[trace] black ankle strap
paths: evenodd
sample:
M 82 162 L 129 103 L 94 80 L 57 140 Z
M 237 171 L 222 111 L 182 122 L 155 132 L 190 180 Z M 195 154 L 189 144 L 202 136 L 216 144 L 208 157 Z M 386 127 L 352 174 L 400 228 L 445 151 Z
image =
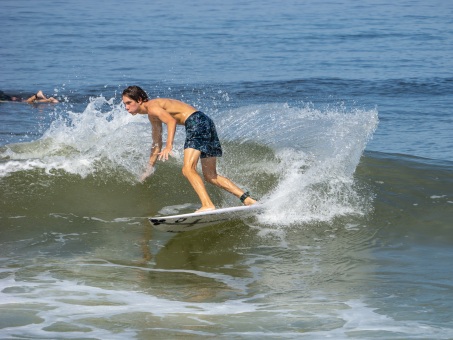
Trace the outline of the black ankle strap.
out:
M 248 191 L 246 192 L 240 197 L 240 201 L 243 203 L 244 203 L 245 199 L 249 197 L 250 197 L 250 195 Z

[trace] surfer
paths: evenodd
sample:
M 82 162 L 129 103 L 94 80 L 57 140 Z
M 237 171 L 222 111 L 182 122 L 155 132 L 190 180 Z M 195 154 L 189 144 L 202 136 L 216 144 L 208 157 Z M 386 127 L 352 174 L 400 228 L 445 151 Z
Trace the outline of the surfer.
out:
M 142 180 L 152 174 L 157 160 L 167 160 L 172 151 L 174 138 L 177 124 L 186 126 L 186 138 L 184 146 L 183 174 L 188 180 L 201 200 L 201 208 L 197 212 L 216 209 L 208 194 L 203 181 L 196 169 L 199 160 L 201 159 L 202 172 L 206 181 L 231 193 L 240 199 L 243 204 L 251 205 L 257 202 L 248 193 L 242 190 L 229 179 L 218 174 L 216 166 L 217 157 L 222 156 L 222 151 L 214 123 L 207 115 L 188 104 L 175 99 L 163 98 L 149 99 L 145 91 L 137 86 L 130 86 L 122 92 L 122 99 L 126 109 L 131 115 L 142 114 L 147 114 L 152 127 L 152 145 L 148 168 L 142 176 Z M 167 140 L 165 146 L 162 150 L 162 123 L 167 124 Z
M 27 99 L 23 99 L 18 96 L 11 96 L 6 94 L 2 91 L 0 91 L 0 101 L 24 102 L 26 102 L 30 104 L 35 103 L 58 103 L 58 100 L 53 97 L 46 97 L 41 90 L 35 94 Z

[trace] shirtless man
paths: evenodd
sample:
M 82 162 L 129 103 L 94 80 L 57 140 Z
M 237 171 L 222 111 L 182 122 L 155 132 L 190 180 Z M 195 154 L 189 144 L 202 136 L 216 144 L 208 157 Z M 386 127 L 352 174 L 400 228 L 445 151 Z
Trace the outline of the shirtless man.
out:
M 199 159 L 201 158 L 202 172 L 206 181 L 219 187 L 231 193 L 240 199 L 243 204 L 251 205 L 257 202 L 227 178 L 217 174 L 216 165 L 217 157 L 222 156 L 222 149 L 212 120 L 207 116 L 190 105 L 174 99 L 164 98 L 149 99 L 146 93 L 139 86 L 130 86 L 123 91 L 122 99 L 126 109 L 131 115 L 142 114 L 147 114 L 152 127 L 152 137 L 153 141 L 149 163 L 150 169 L 153 169 L 157 160 L 167 160 L 172 151 L 174 138 L 177 124 L 185 125 L 186 137 L 184 148 L 183 174 L 188 180 L 201 200 L 201 208 L 197 212 L 216 209 L 208 194 L 202 179 L 196 170 Z M 164 149 L 162 149 L 162 123 L 167 124 L 167 141 Z M 146 171 L 145 177 L 150 175 L 153 171 Z

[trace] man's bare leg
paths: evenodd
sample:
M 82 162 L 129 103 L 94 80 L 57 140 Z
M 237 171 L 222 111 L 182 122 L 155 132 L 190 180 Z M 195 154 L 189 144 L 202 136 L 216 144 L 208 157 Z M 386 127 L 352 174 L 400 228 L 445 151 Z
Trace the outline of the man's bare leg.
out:
M 182 171 L 184 176 L 186 177 L 192 186 L 199 197 L 202 205 L 200 209 L 197 210 L 197 212 L 209 210 L 214 210 L 215 207 L 210 198 L 208 194 L 203 181 L 196 169 L 201 153 L 200 151 L 192 148 L 188 148 L 184 150 L 184 162 Z
M 231 193 L 239 198 L 245 193 L 239 187 L 226 177 L 221 176 L 217 174 L 216 166 L 216 162 L 217 158 L 215 157 L 205 158 L 201 159 L 202 169 L 204 177 L 208 182 L 217 186 Z M 252 197 L 247 197 L 244 201 L 244 205 L 251 205 L 257 203 Z

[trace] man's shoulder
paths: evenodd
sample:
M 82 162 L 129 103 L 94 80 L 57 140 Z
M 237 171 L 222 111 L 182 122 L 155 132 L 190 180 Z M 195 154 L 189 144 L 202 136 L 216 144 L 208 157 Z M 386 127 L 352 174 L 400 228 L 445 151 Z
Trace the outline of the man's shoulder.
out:
M 164 103 L 161 98 L 155 98 L 157 99 L 152 99 L 147 101 L 146 104 L 146 108 L 147 106 L 148 111 L 152 111 L 154 109 L 160 108 L 164 108 Z
M 147 103 L 149 105 L 161 105 L 163 98 L 152 98 L 154 99 L 149 99 Z

